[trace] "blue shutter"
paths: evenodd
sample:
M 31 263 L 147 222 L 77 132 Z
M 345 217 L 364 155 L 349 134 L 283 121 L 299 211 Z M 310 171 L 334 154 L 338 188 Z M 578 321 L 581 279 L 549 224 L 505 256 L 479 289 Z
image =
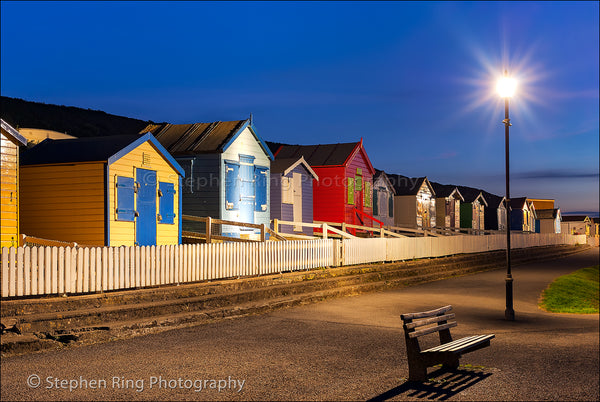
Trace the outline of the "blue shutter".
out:
M 168 224 L 174 224 L 175 212 L 174 214 L 175 191 L 174 184 L 172 183 L 159 182 L 160 197 L 159 202 L 159 212 L 160 216 L 159 223 Z
M 135 213 L 134 195 L 135 191 L 134 182 L 133 178 L 117 176 L 116 185 L 117 197 L 116 220 L 121 221 L 134 221 Z
M 267 186 L 269 171 L 269 169 L 265 167 L 255 166 L 254 170 L 255 178 L 255 211 L 262 212 L 267 211 Z
M 227 161 L 225 164 L 225 210 L 238 210 L 239 208 L 240 197 L 239 164 Z

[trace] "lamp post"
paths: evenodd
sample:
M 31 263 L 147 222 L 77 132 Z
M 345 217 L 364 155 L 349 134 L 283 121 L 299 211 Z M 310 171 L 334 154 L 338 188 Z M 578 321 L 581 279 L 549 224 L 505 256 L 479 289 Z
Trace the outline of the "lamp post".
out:
M 504 98 L 505 106 L 505 119 L 502 121 L 505 126 L 505 159 L 506 181 L 506 243 L 507 247 L 506 254 L 507 269 L 506 284 L 506 300 L 505 319 L 511 321 L 515 321 L 515 315 L 513 307 L 513 280 L 511 270 L 511 243 L 510 228 L 511 222 L 510 217 L 511 213 L 510 206 L 509 164 L 509 127 L 511 126 L 509 116 L 509 98 L 513 96 L 516 86 L 515 81 L 507 75 L 508 73 L 505 69 L 504 76 L 498 81 L 497 90 L 501 98 Z

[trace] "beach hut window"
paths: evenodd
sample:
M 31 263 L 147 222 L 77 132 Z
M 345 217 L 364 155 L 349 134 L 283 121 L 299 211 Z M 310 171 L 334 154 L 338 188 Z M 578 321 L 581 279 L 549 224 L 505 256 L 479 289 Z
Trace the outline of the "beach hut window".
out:
M 268 172 L 269 169 L 266 167 L 255 166 L 255 193 L 256 197 L 255 210 L 259 212 L 267 211 L 267 194 Z
M 354 205 L 354 178 L 350 177 L 348 177 L 348 184 L 347 188 L 348 192 L 348 204 L 350 205 Z
M 174 224 L 175 212 L 174 214 L 175 196 L 175 191 L 174 184 L 172 183 L 159 182 L 159 189 L 160 193 L 159 204 L 159 217 L 160 215 L 159 223 L 166 224 Z
M 240 167 L 238 163 L 228 161 L 225 164 L 225 196 L 226 206 L 225 204 L 227 210 L 239 210 L 240 192 L 240 188 L 239 169 Z
M 365 207 L 372 207 L 372 185 L 369 181 L 365 182 L 365 189 L 363 193 L 364 203 Z
M 388 203 L 389 201 L 388 208 L 389 212 L 388 213 L 389 217 L 393 217 L 393 207 L 394 209 L 393 200 L 393 195 L 391 194 L 389 194 Z
M 116 220 L 121 221 L 134 221 L 135 213 L 134 197 L 135 191 L 135 186 L 134 179 L 129 177 L 117 176 L 116 184 L 117 196 Z

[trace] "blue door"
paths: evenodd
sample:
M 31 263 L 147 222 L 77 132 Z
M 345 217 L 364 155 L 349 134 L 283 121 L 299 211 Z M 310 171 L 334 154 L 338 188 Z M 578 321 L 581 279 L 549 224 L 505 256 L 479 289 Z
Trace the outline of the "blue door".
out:
M 241 180 L 240 197 L 239 216 L 241 222 L 254 223 L 255 195 L 254 166 L 242 163 L 240 167 L 240 176 Z
M 156 228 L 157 214 L 156 210 L 157 180 L 156 172 L 151 170 L 141 169 L 136 169 L 136 181 L 139 186 L 136 199 L 137 200 L 136 235 L 136 245 L 144 246 L 151 245 L 156 245 Z

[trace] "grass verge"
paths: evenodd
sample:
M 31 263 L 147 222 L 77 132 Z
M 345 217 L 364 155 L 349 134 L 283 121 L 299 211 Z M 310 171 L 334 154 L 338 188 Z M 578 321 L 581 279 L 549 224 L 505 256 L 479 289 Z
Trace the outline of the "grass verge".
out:
M 562 276 L 553 281 L 546 290 L 542 293 L 539 305 L 544 311 L 559 313 L 567 313 L 590 314 L 599 312 L 599 265 L 581 269 L 570 274 Z

